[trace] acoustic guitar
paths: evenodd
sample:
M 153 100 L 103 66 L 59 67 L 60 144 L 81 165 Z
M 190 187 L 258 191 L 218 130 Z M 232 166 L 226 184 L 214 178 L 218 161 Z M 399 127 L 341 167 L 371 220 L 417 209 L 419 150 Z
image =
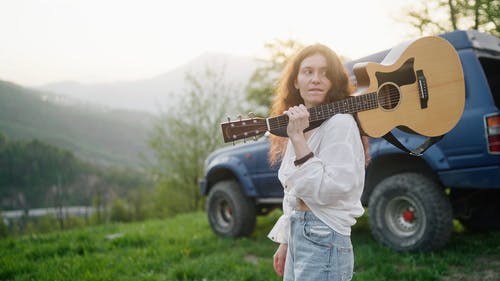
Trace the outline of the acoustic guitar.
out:
M 392 49 L 380 64 L 371 62 L 359 63 L 352 68 L 357 81 L 357 91 L 348 98 L 331 103 L 309 108 L 310 118 L 310 126 L 307 130 L 317 127 L 323 122 L 332 116 L 339 113 L 356 113 L 359 125 L 365 134 L 372 137 L 381 137 L 396 127 L 409 132 L 431 137 L 441 136 L 451 130 L 459 120 L 463 112 L 465 100 L 465 87 L 463 73 L 460 60 L 453 46 L 447 40 L 434 36 L 428 36 L 400 44 Z M 221 124 L 224 141 L 228 142 L 256 136 L 268 132 L 280 136 L 286 137 L 286 129 L 288 122 L 288 115 L 280 115 L 275 117 L 263 118 L 251 118 L 225 122 Z

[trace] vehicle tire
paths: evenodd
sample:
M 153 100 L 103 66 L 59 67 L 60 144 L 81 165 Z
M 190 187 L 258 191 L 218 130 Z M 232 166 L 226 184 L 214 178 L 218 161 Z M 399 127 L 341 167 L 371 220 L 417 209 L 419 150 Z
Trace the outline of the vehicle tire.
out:
M 255 204 L 252 199 L 245 196 L 242 191 L 238 182 L 231 180 L 217 182 L 210 191 L 207 199 L 206 210 L 209 222 L 211 227 L 216 234 L 223 237 L 238 237 L 250 235 L 254 230 L 256 222 L 256 209 Z
M 414 173 L 399 173 L 391 176 L 381 181 L 375 188 L 369 199 L 368 211 L 370 228 L 374 238 L 381 243 L 397 251 L 430 251 L 438 249 L 447 243 L 451 234 L 453 226 L 453 214 L 450 202 L 439 184 L 422 174 Z

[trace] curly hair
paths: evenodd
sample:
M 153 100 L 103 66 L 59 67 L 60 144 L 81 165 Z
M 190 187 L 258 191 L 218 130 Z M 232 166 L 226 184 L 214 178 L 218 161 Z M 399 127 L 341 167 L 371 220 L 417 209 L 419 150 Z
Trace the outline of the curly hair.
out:
M 325 98 L 324 103 L 326 104 L 346 98 L 353 92 L 353 88 L 346 71 L 340 59 L 335 52 L 325 45 L 319 44 L 314 44 L 304 48 L 299 52 L 289 61 L 282 74 L 277 87 L 271 109 L 271 116 L 281 115 L 285 111 L 291 107 L 299 105 L 304 103 L 304 101 L 295 87 L 295 83 L 298 75 L 300 66 L 303 60 L 313 55 L 318 54 L 324 56 L 327 62 L 327 78 L 331 81 L 332 85 Z M 269 160 L 272 166 L 276 164 L 282 159 L 286 148 L 287 138 L 271 135 L 270 140 L 271 144 L 269 152 Z

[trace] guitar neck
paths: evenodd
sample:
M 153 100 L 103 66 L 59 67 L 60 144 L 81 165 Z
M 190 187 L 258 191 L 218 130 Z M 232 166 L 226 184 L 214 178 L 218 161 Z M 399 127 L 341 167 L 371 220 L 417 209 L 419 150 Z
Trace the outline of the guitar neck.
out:
M 309 120 L 313 127 L 317 127 L 324 121 L 336 114 L 343 113 L 353 113 L 373 109 L 378 107 L 377 92 L 370 93 L 351 97 L 331 103 L 317 106 L 308 109 L 310 116 Z M 267 118 L 268 130 L 272 133 L 282 136 L 287 136 L 282 134 L 285 134 L 289 119 L 287 115 L 281 115 L 279 116 Z

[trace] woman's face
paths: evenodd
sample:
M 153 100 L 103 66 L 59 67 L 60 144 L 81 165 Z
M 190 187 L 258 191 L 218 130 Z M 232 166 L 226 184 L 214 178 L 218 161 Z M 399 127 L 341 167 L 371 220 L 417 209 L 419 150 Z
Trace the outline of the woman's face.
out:
M 326 96 L 332 85 L 331 81 L 327 77 L 327 60 L 323 55 L 316 53 L 304 59 L 300 65 L 298 75 L 295 82 L 295 86 L 300 92 L 300 94 L 304 101 L 304 105 L 309 108 L 322 104 Z

